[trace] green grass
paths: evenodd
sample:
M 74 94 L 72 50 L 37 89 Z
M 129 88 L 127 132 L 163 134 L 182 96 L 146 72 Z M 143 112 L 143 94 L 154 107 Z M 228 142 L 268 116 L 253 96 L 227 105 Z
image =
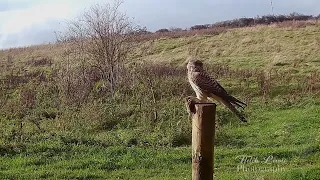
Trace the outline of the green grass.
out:
M 32 143 L 2 145 L 0 159 L 2 163 L 0 177 L 7 179 L 36 179 L 40 178 L 63 179 L 191 179 L 191 146 L 174 148 L 133 146 L 129 147 L 121 146 L 111 146 L 100 142 L 98 135 L 95 140 L 85 141 L 79 137 L 63 134 L 40 136 L 37 141 L 33 140 Z M 218 129 L 216 140 L 215 157 L 215 175 L 217 179 L 314 179 L 320 176 L 320 128 L 318 124 L 320 105 L 312 105 L 307 107 L 283 109 L 271 109 L 265 108 L 257 112 L 252 112 L 249 124 L 244 124 L 234 120 Z M 256 159 L 245 162 L 240 162 L 244 156 Z
M 40 178 L 63 179 L 120 179 L 190 179 L 191 175 L 191 163 L 190 148 L 160 148 L 156 149 L 152 148 L 126 147 L 105 147 L 61 144 L 54 147 L 41 144 L 37 144 L 27 148 L 26 152 L 21 152 L 17 155 L 1 157 L 2 166 L 1 175 L 3 178 L 14 179 L 36 179 Z M 318 177 L 320 172 L 319 156 L 315 156 L 311 154 L 315 151 L 319 155 L 319 147 L 301 147 L 255 148 L 233 149 L 216 147 L 215 164 L 215 176 L 219 179 L 242 179 L 251 178 L 293 179 L 300 177 L 304 179 L 309 176 L 309 179 Z M 256 158 L 255 162 L 250 162 L 242 163 L 241 160 L 244 156 Z M 255 171 L 244 172 L 242 165 L 246 168 L 255 168 Z M 257 169 L 266 168 L 273 169 L 268 172 L 264 172 Z

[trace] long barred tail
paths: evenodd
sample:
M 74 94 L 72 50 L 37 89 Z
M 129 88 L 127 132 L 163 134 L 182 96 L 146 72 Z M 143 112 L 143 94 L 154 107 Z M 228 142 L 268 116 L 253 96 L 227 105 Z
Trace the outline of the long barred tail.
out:
M 246 122 L 247 122 L 246 118 L 243 115 L 243 114 L 238 111 L 235 106 L 237 106 L 243 108 L 247 106 L 246 104 L 238 100 L 232 96 L 231 95 L 227 97 L 222 98 L 213 94 L 210 95 L 212 96 L 208 97 L 213 100 L 216 100 L 223 104 L 231 110 L 241 121 Z
M 246 118 L 235 108 L 233 104 L 226 100 L 222 100 L 221 102 L 233 112 L 241 121 L 246 122 L 247 122 Z M 239 106 L 242 107 L 243 109 L 243 106 Z
M 232 104 L 237 106 L 238 107 L 239 107 L 243 109 L 248 105 L 243 102 L 230 95 L 228 98 L 228 99 Z

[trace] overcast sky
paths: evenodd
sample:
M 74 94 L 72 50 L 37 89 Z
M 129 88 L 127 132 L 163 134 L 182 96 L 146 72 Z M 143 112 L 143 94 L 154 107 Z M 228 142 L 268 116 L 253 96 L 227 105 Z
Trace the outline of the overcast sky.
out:
M 272 14 L 271 5 L 271 0 L 125 0 L 121 8 L 129 17 L 133 17 L 136 23 L 142 26 L 146 26 L 149 30 L 154 31 L 161 28 L 166 28 L 175 27 L 186 28 L 196 24 L 210 24 L 219 21 L 243 17 L 253 17 L 260 15 Z M 110 0 L 17 0 L 0 0 L 0 49 L 12 47 L 54 42 L 55 38 L 54 31 L 61 30 L 65 21 L 73 18 L 80 14 L 86 7 L 98 2 L 110 2 Z M 274 14 L 288 14 L 292 12 L 314 15 L 320 14 L 320 0 L 273 0 Z

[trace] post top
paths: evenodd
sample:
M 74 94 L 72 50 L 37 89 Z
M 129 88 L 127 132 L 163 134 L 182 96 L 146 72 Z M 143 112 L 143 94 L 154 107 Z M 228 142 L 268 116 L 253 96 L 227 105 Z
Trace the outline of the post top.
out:
M 189 96 L 187 97 L 186 98 L 186 106 L 189 114 L 197 112 L 196 111 L 196 106 L 199 107 L 205 107 L 216 108 L 216 104 L 212 102 L 200 102 L 200 100 L 195 97 Z

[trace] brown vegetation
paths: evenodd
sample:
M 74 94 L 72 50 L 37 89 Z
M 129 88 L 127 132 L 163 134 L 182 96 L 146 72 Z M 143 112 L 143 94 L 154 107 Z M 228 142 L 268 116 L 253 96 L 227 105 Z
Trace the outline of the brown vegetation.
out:
M 266 106 L 271 104 L 283 109 L 297 103 L 304 93 L 310 96 L 320 96 L 320 81 L 319 74 L 315 68 L 299 74 L 290 73 L 301 66 L 302 58 L 296 58 L 291 67 L 289 59 L 282 59 L 262 68 L 251 63 L 249 67 L 233 66 L 237 61 L 227 62 L 229 57 L 248 56 L 248 61 L 255 58 L 252 53 L 231 55 L 227 54 L 239 47 L 229 47 L 233 40 L 224 44 L 226 49 L 214 43 L 220 41 L 226 42 L 237 32 L 229 31 L 221 35 L 221 39 L 208 40 L 205 34 L 218 34 L 226 31 L 226 26 L 208 29 L 155 33 L 143 35 L 134 34 L 134 39 L 125 39 L 133 44 L 135 53 L 117 46 L 114 51 L 96 46 L 88 41 L 74 41 L 69 39 L 67 43 L 61 43 L 45 46 L 34 46 L 27 48 L 17 48 L 0 51 L 1 58 L 1 66 L 5 70 L 1 72 L 0 89 L 0 114 L 5 122 L 15 122 L 8 129 L 8 133 L 3 135 L 3 139 L 22 141 L 42 133 L 48 133 L 97 134 L 104 133 L 109 144 L 137 144 L 145 146 L 177 146 L 190 144 L 190 122 L 186 121 L 187 115 L 183 107 L 184 97 L 194 94 L 186 79 L 186 68 L 181 63 L 188 50 L 198 49 L 198 45 L 204 45 L 198 55 L 205 57 L 207 70 L 231 93 L 244 100 L 250 107 L 255 106 L 263 100 Z M 257 41 L 251 32 L 247 33 L 248 28 L 244 28 L 245 38 L 259 46 L 264 43 L 260 36 Z M 269 57 L 269 54 L 282 52 L 284 47 L 271 45 L 264 57 Z M 219 111 L 217 118 L 220 125 L 222 119 L 233 119 L 227 111 Z M 276 34 L 271 29 L 282 27 L 279 23 L 261 29 Z M 285 28 L 309 22 L 296 21 L 284 24 Z M 122 59 L 118 59 L 119 55 L 111 56 L 105 56 L 117 51 L 123 49 Z M 170 39 L 164 40 L 159 38 L 193 36 L 197 34 L 195 38 Z M 147 42 L 145 47 L 136 41 L 158 39 Z M 114 73 L 114 86 L 111 86 L 110 73 Z M 120 142 L 119 134 L 124 131 L 125 136 Z M 174 53 L 177 55 L 168 58 L 168 53 Z M 271 58 L 266 58 L 263 62 L 269 62 Z M 98 43 L 104 47 L 110 44 Z M 92 47 L 98 47 L 96 54 Z M 287 52 L 295 55 L 290 48 Z M 102 42 L 106 39 L 102 38 L 96 42 Z M 227 61 L 215 61 L 219 58 Z M 312 49 L 316 42 L 308 48 Z M 206 51 L 212 53 L 205 56 Z M 310 51 L 316 56 L 316 51 Z M 137 43 L 142 47 L 136 48 Z M 89 49 L 83 47 L 88 44 Z

